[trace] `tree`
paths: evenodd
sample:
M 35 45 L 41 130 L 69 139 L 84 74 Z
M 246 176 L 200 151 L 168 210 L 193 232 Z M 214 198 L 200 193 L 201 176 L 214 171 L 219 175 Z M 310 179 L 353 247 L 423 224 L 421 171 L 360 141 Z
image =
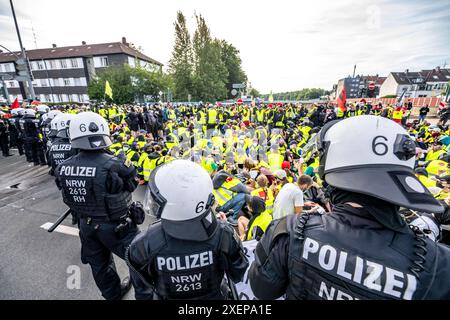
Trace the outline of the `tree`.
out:
M 195 92 L 195 98 L 204 101 L 210 101 L 221 100 L 227 97 L 226 83 L 228 75 L 228 71 L 222 58 L 222 50 L 220 41 L 216 39 L 211 39 L 210 31 L 204 18 L 201 16 L 196 16 L 197 24 L 197 28 L 194 34 L 193 42 L 194 62 L 195 67 L 193 80 Z
M 221 57 L 223 61 L 228 72 L 227 82 L 226 84 L 227 94 L 228 98 L 233 98 L 232 94 L 231 96 L 232 85 L 236 83 L 243 83 L 247 82 L 247 77 L 241 66 L 242 62 L 241 58 L 239 56 L 239 51 L 233 45 L 228 43 L 224 40 L 220 40 L 221 50 Z
M 165 91 L 173 89 L 173 83 L 171 77 L 165 74 L 160 71 L 156 72 L 151 72 L 141 67 L 133 68 L 127 65 L 121 66 L 111 66 L 100 72 L 97 78 L 89 82 L 88 89 L 88 93 L 91 99 L 100 100 L 104 100 L 120 104 L 132 103 L 138 101 L 145 101 L 149 97 L 153 100 L 157 99 L 160 91 Z M 105 81 L 109 81 L 113 94 L 113 102 L 105 95 Z
M 96 79 L 91 80 L 88 86 L 88 93 L 91 99 L 99 100 L 103 100 L 106 98 L 106 101 L 120 104 L 129 103 L 134 101 L 134 96 L 132 83 L 131 78 L 131 74 L 129 71 L 129 69 L 124 66 L 113 65 L 107 68 L 99 73 Z M 105 96 L 105 83 L 108 79 L 113 92 L 113 101 L 110 101 L 108 97 Z
M 181 11 L 177 11 L 177 18 L 174 24 L 175 28 L 175 42 L 171 60 L 169 62 L 169 72 L 173 79 L 175 99 L 183 101 L 188 101 L 188 95 L 193 93 L 193 81 L 192 77 L 193 69 L 192 45 L 185 18 Z
M 258 89 L 252 88 L 249 93 L 250 96 L 255 97 L 260 97 L 261 95 L 259 91 L 257 90 Z

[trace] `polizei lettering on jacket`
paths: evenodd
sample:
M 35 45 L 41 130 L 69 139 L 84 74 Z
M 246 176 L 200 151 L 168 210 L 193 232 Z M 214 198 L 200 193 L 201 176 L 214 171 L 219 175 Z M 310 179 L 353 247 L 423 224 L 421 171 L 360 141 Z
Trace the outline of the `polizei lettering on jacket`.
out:
M 367 288 L 381 294 L 385 294 L 400 299 L 411 300 L 416 289 L 417 285 L 417 280 L 414 275 L 400 271 L 373 261 L 368 260 L 361 257 L 336 248 L 328 244 L 323 244 L 311 238 L 304 238 L 302 257 L 306 262 L 315 266 L 323 270 L 329 274 L 333 274 L 337 277 L 353 283 L 358 286 Z M 324 291 L 326 284 L 322 284 L 319 293 Z
M 201 253 L 183 256 L 169 257 L 157 257 L 157 268 L 161 271 L 176 271 L 185 270 L 203 267 L 213 264 L 213 255 L 212 251 L 207 251 Z
M 96 175 L 96 167 L 92 167 L 74 166 L 61 166 L 60 170 L 60 174 L 61 176 L 80 177 L 95 177 Z
M 71 149 L 71 145 L 69 144 L 58 144 L 56 145 L 52 145 L 50 151 L 56 152 L 59 151 L 70 151 Z

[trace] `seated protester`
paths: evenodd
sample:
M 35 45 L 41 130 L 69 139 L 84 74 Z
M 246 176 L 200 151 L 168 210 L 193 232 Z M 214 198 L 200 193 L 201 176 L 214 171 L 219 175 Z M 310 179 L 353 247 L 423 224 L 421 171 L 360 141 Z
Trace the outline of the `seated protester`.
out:
M 242 242 L 249 236 L 247 234 L 249 230 L 248 229 L 249 224 L 255 220 L 259 216 L 266 211 L 265 201 L 257 196 L 253 196 L 247 195 L 246 194 L 245 199 L 247 207 L 243 207 L 238 215 L 238 233 Z M 264 226 L 264 231 L 261 227 L 262 232 L 258 232 L 260 238 L 271 221 L 272 219 L 269 213 L 270 220 Z M 255 236 L 256 239 L 256 233 Z
M 286 183 L 281 189 L 277 195 L 275 199 L 273 214 L 273 219 L 279 219 L 292 214 L 301 214 L 306 205 L 305 210 L 307 210 L 317 206 L 317 204 L 310 202 L 304 202 L 304 192 L 312 186 L 313 182 L 312 178 L 306 175 L 302 175 L 295 184 L 293 183 Z
M 438 180 L 436 185 L 442 189 L 436 194 L 433 196 L 438 200 L 444 200 L 450 198 L 450 175 L 446 175 L 442 177 L 437 177 Z
M 212 179 L 214 189 L 213 192 L 217 204 L 216 211 L 221 212 L 232 214 L 229 218 L 229 222 L 234 224 L 237 223 L 237 218 L 240 210 L 245 204 L 245 195 L 250 193 L 249 192 L 245 185 L 238 179 L 229 173 L 224 170 L 220 170 Z
M 285 160 L 282 164 L 282 170 L 283 170 L 286 172 L 287 180 L 289 183 L 295 182 L 297 180 L 295 175 L 291 170 L 291 166 L 290 162 L 286 161 Z

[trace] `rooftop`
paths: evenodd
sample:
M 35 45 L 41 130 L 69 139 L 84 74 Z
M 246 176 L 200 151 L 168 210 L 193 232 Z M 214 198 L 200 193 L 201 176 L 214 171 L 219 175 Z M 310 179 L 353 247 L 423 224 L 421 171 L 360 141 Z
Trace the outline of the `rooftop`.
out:
M 163 64 L 130 47 L 125 38 L 123 38 L 122 42 L 118 42 L 95 44 L 85 44 L 85 42 L 79 46 L 74 46 L 58 47 L 30 50 L 26 50 L 27 55 L 29 60 L 53 59 L 79 57 L 86 57 L 110 54 L 124 54 L 135 57 L 148 62 L 162 66 Z M 17 59 L 13 54 L 7 52 L 2 52 L 0 55 L 0 62 L 11 62 Z M 21 58 L 21 52 L 13 52 Z

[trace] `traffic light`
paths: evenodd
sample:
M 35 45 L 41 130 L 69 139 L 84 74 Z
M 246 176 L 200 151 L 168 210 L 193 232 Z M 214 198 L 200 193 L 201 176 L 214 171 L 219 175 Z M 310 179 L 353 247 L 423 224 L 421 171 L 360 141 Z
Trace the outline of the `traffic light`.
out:
M 32 75 L 29 63 L 26 59 L 20 58 L 14 62 L 14 64 L 16 72 L 16 76 L 20 78 L 16 80 L 22 81 L 20 79 L 26 78 L 30 78 L 32 82 L 34 80 Z

